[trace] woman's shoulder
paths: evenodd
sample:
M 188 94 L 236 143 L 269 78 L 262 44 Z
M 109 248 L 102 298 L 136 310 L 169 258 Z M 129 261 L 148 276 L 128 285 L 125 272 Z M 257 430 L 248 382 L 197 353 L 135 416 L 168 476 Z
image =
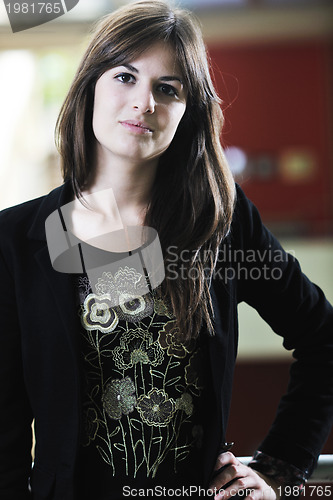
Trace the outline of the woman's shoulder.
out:
M 21 240 L 25 238 L 36 217 L 43 202 L 48 195 L 44 195 L 4 209 L 0 211 L 0 236 L 1 244 L 4 245 L 7 243 L 21 244 Z
M 259 213 L 256 207 L 246 195 L 242 188 L 236 183 L 236 195 L 235 204 L 231 227 L 230 236 L 237 238 L 252 238 L 258 230 L 262 230 L 263 224 Z
M 34 214 L 47 195 L 43 195 L 41 196 L 0 210 L 0 226 L 8 224 L 18 223 L 23 220 L 29 218 L 33 214 Z
M 260 217 L 259 213 L 256 207 L 249 197 L 248 198 L 242 187 L 238 184 L 236 184 L 236 190 L 235 205 L 234 212 L 233 221 L 237 221 L 239 219 L 245 219 L 243 218 L 252 219 L 255 217 Z
M 38 222 L 40 226 L 44 226 L 45 220 L 49 214 L 56 209 L 61 199 L 63 190 L 65 185 L 61 185 L 47 194 L 38 197 L 21 203 L 4 209 L 0 211 L 0 239 L 13 236 L 15 234 L 23 234 L 27 233 L 34 223 Z

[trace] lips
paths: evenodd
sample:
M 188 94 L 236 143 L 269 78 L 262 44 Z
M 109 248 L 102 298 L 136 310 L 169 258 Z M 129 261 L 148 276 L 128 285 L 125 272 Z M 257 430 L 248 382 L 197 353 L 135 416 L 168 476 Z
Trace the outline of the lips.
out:
M 131 120 L 127 120 L 125 121 L 121 121 L 120 123 L 126 128 L 133 132 L 140 133 L 152 133 L 153 129 L 147 123 L 139 121 Z

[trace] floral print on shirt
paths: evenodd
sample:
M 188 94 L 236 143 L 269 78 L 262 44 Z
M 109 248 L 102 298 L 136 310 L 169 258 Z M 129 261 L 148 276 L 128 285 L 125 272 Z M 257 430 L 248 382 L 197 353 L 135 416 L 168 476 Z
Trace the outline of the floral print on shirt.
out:
M 198 422 L 193 418 L 203 388 L 201 369 L 201 350 L 197 342 L 180 342 L 178 336 L 179 331 L 170 307 L 156 291 L 133 299 L 136 284 L 141 287 L 143 278 L 134 270 L 126 268 L 118 270 L 116 277 L 103 272 L 93 292 L 86 276 L 79 277 L 77 282 L 81 306 L 80 311 L 86 384 L 84 408 L 83 446 L 95 446 L 104 462 L 109 465 L 113 475 L 120 472 L 134 478 L 139 474 L 155 478 L 161 464 L 167 459 L 172 461 L 174 471 L 178 470 L 179 464 L 189 456 L 192 448 L 202 441 Z M 126 294 L 126 288 L 131 294 L 131 299 L 113 307 L 115 295 Z

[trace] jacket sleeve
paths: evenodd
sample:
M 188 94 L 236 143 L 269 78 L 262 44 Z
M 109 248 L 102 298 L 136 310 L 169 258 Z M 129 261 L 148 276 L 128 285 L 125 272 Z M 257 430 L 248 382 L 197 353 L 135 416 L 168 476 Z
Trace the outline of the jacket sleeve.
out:
M 285 252 L 279 243 L 263 224 L 257 210 L 240 189 L 238 189 L 238 200 L 234 219 L 235 223 L 231 235 L 237 248 L 242 248 L 241 263 L 243 270 L 238 281 L 238 300 L 246 302 L 257 310 L 263 319 L 270 325 L 274 332 L 283 337 L 283 344 L 286 349 L 293 350 L 294 361 L 291 366 L 289 383 L 287 392 L 281 399 L 275 419 L 268 434 L 259 447 L 262 452 L 290 463 L 302 470 L 309 476 L 315 467 L 318 456 L 329 434 L 333 420 L 333 309 L 326 299 L 321 289 L 310 281 L 302 272 L 298 261 L 292 256 Z
M 32 461 L 31 456 L 32 434 L 31 429 L 32 415 L 23 379 L 23 374 L 20 331 L 15 298 L 14 281 L 0 251 L 0 315 L 1 319 L 0 326 L 0 499 L 5 500 L 26 500 L 30 498 L 28 483 Z

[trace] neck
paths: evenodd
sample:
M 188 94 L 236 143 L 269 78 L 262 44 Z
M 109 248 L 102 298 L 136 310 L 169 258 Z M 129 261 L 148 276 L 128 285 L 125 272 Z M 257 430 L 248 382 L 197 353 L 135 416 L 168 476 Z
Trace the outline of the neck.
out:
M 119 162 L 108 165 L 98 164 L 94 175 L 87 187 L 83 191 L 83 195 L 89 195 L 107 190 L 112 189 L 121 217 L 124 221 L 136 218 L 143 219 L 148 204 L 150 200 L 152 188 L 154 182 L 157 166 L 157 160 L 149 162 L 137 163 Z M 101 202 L 98 210 L 106 214 L 113 208 L 105 204 L 105 199 L 101 196 Z M 96 196 L 97 204 L 99 197 Z

